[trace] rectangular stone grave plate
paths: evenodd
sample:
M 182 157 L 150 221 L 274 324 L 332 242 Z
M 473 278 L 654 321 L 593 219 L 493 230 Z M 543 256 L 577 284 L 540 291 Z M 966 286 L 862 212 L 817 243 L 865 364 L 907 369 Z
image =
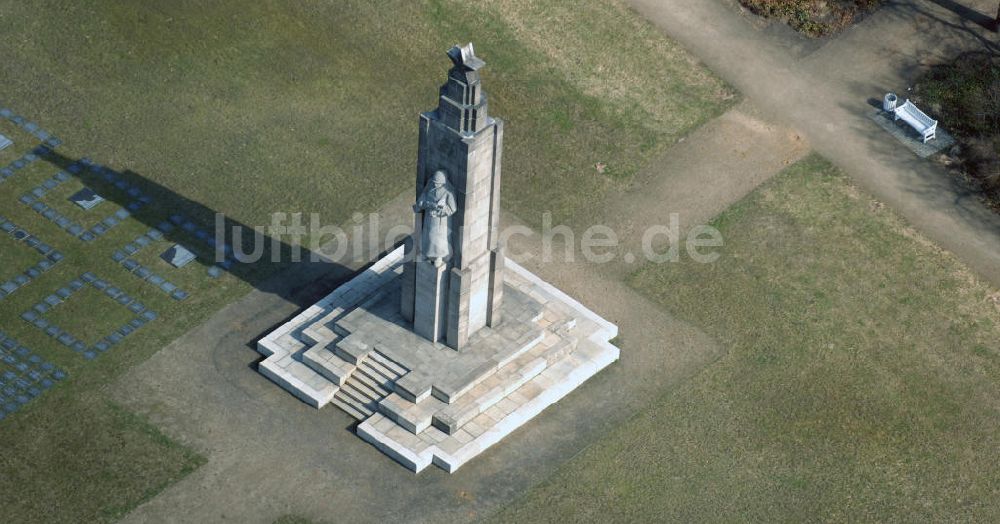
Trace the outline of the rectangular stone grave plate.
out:
M 96 192 L 89 188 L 84 188 L 69 197 L 69 200 L 83 209 L 88 210 L 92 209 L 104 201 L 104 198 L 97 194 Z
M 194 253 L 179 244 L 176 244 L 165 251 L 161 256 L 161 258 L 176 268 L 181 268 L 185 266 L 195 259 L 196 257 Z

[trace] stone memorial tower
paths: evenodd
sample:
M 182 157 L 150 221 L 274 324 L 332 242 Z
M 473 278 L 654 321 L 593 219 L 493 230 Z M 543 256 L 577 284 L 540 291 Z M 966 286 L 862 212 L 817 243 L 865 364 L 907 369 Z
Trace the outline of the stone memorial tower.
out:
M 476 331 L 486 326 L 494 327 L 499 323 L 503 284 L 503 254 L 498 242 L 499 208 L 503 122 L 488 115 L 488 100 L 481 84 L 480 69 L 486 64 L 476 56 L 471 43 L 464 46 L 454 46 L 447 53 L 453 64 L 442 87 L 437 108 L 420 116 L 414 233 L 407 245 L 407 258 L 402 281 L 401 306 L 402 316 L 413 323 L 414 332 L 434 342 L 443 342 L 455 350 L 462 350 Z
M 320 408 L 330 403 L 358 421 L 355 431 L 364 440 L 416 472 L 434 464 L 451 473 L 505 437 L 620 357 L 612 341 L 619 328 L 512 260 L 505 259 L 498 241 L 502 122 L 489 117 L 479 72 L 484 65 L 469 44 L 448 50 L 452 63 L 436 109 L 420 116 L 418 165 L 414 198 L 414 233 L 410 239 L 258 341 L 259 371 L 309 405 Z

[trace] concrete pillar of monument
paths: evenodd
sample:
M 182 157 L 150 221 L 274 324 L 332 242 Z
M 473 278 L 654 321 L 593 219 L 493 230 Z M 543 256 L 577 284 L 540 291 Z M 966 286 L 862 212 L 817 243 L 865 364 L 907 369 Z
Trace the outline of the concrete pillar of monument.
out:
M 414 234 L 406 246 L 408 257 L 404 269 L 401 311 L 406 319 L 413 322 L 415 332 L 435 342 L 441 341 L 459 351 L 478 329 L 499 324 L 503 289 L 503 253 L 498 241 L 500 184 L 503 122 L 488 116 L 486 93 L 482 90 L 479 71 L 486 63 L 476 57 L 471 44 L 451 48 L 447 53 L 454 65 L 449 71 L 447 81 L 441 88 L 438 109 L 420 115 Z M 429 223 L 438 231 L 444 221 L 427 222 L 427 214 L 441 209 L 426 202 L 443 201 L 444 188 L 428 192 L 429 184 L 437 188 L 446 187 L 454 193 L 455 211 L 450 216 L 447 256 L 437 258 L 441 250 L 435 241 L 428 240 L 423 227 Z M 447 178 L 447 187 L 436 184 L 432 177 L 442 171 Z

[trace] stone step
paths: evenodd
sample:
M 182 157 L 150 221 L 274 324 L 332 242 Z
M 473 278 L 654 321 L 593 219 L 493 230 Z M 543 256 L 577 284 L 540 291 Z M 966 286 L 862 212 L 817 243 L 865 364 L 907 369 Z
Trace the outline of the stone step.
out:
M 454 434 L 472 419 L 499 403 L 510 394 L 540 374 L 548 367 L 548 363 L 544 357 L 529 353 L 519 358 L 497 373 L 470 390 L 470 394 L 464 396 L 453 404 L 448 405 L 434 415 L 433 425 L 447 434 Z
M 310 405 L 320 408 L 330 402 L 338 389 L 324 377 L 300 362 L 295 361 L 290 355 L 286 355 L 279 360 L 273 356 L 266 359 L 259 364 L 259 372 Z
M 552 346 L 545 355 L 545 358 L 549 365 L 550 365 L 562 359 L 567 355 L 576 350 L 578 343 L 578 339 L 575 337 L 568 337 L 562 339 Z
M 434 415 L 433 425 L 447 434 L 454 434 L 469 421 L 496 405 L 513 392 L 542 373 L 552 364 L 566 359 L 578 347 L 578 339 L 574 336 L 566 335 L 550 345 L 541 344 L 514 359 L 478 384 L 466 394 Z
M 314 346 L 303 353 L 302 358 L 302 363 L 321 375 L 338 386 L 342 386 L 353 372 L 356 366 L 344 360 L 324 346 Z
M 361 406 L 355 406 L 355 403 L 343 400 L 339 395 L 335 395 L 331 402 L 333 404 L 359 421 L 364 420 L 371 416 L 373 413 Z
M 380 399 L 389 395 L 391 392 L 366 374 L 356 372 L 351 375 L 351 380 L 356 381 L 364 385 L 376 393 Z
M 339 398 L 344 401 L 350 403 L 355 406 L 355 408 L 366 412 L 370 411 L 372 412 L 377 411 L 377 403 L 367 398 L 363 395 L 348 387 L 340 388 L 334 398 Z
M 362 406 L 371 411 L 377 409 L 377 400 L 370 398 L 349 384 L 345 384 L 337 393 L 343 397 L 349 397 Z
M 367 360 L 358 366 L 355 372 L 356 374 L 360 373 L 365 375 L 384 389 L 391 390 L 394 382 L 394 380 L 384 373 L 379 371 L 368 363 Z
M 418 434 L 422 432 L 430 426 L 434 415 L 448 405 L 430 395 L 419 403 L 413 403 L 394 392 L 379 402 L 379 411 L 411 433 Z
M 363 381 L 355 379 L 352 374 L 352 378 L 348 380 L 345 385 L 359 391 L 367 397 L 376 402 L 386 395 L 381 395 L 375 390 L 363 383 Z
M 377 362 L 390 371 L 395 375 L 394 379 L 397 379 L 410 371 L 404 367 L 385 355 L 376 350 L 371 352 L 368 356 L 368 359 Z
M 349 335 L 339 340 L 338 340 L 332 349 L 334 353 L 344 360 L 348 362 L 356 365 L 366 358 L 366 355 L 371 352 L 372 348 L 366 343 L 356 336 Z
M 487 361 L 462 373 L 439 382 L 435 380 L 432 395 L 449 404 L 454 404 L 465 394 L 485 380 L 491 377 L 500 369 L 506 366 L 515 359 L 522 357 L 540 344 L 545 336 L 545 331 L 535 325 L 518 325 L 516 338 L 507 341 L 493 357 L 492 361 Z
M 375 359 L 369 358 L 366 358 L 362 364 L 366 365 L 389 379 L 389 380 L 394 382 L 402 376 Z

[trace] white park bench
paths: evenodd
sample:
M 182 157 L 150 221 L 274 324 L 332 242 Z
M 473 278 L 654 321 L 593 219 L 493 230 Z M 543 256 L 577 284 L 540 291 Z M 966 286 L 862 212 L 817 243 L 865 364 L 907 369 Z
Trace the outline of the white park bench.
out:
M 913 128 L 921 135 L 923 143 L 925 143 L 932 139 L 936 138 L 936 131 L 938 122 L 934 120 L 924 113 L 907 99 L 904 103 L 893 110 L 894 114 L 896 120 L 902 119 Z
M 5 149 L 13 144 L 13 142 L 2 134 L 0 134 L 0 150 L 1 150 Z

